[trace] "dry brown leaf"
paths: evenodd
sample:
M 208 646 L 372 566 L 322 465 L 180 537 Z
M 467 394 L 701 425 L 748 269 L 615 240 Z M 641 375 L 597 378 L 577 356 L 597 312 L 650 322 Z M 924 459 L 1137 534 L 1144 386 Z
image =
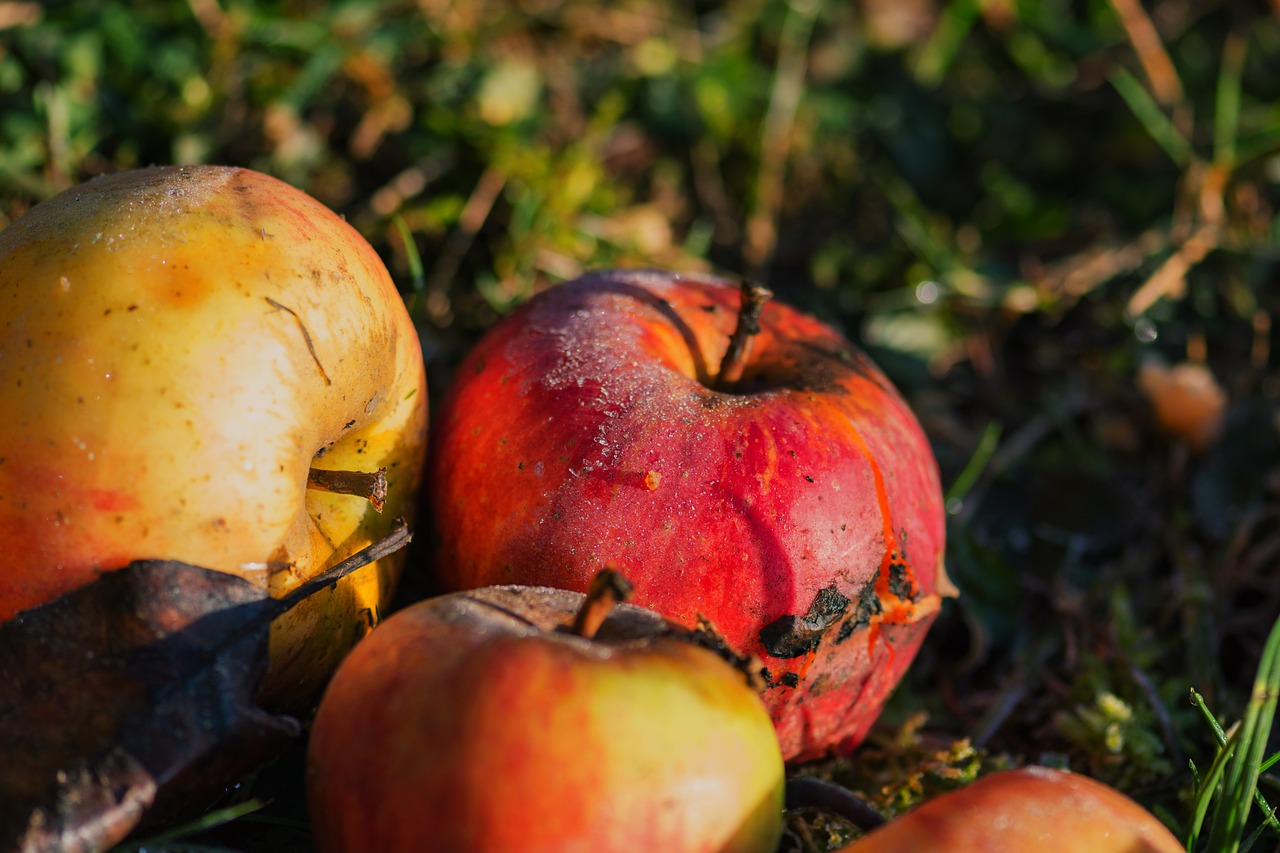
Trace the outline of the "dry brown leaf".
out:
M 24 612 L 0 626 L 0 811 L 0 849 L 22 851 L 102 850 L 121 841 L 145 819 L 165 820 L 204 808 L 229 785 L 279 753 L 300 730 L 296 720 L 259 709 L 254 697 L 268 663 L 267 644 L 270 622 L 308 595 L 332 584 L 337 578 L 406 544 L 409 536 L 402 524 L 391 535 L 280 600 L 242 578 L 173 561 L 136 561 L 46 605 Z

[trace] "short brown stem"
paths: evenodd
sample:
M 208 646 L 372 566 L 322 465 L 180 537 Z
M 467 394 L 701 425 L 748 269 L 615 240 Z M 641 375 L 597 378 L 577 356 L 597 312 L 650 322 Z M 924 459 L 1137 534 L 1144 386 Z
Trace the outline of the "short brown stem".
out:
M 376 511 L 382 512 L 387 492 L 386 468 L 380 469 L 376 472 L 338 471 L 310 468 L 308 475 L 307 488 L 332 493 L 356 496 L 367 499 Z
M 741 286 L 741 297 L 737 325 L 732 334 L 714 385 L 717 390 L 724 390 L 741 379 L 750 354 L 754 337 L 760 330 L 759 321 L 765 305 L 773 296 L 772 291 L 762 285 L 743 279 Z
M 576 614 L 570 631 L 574 634 L 588 639 L 593 638 L 615 605 L 630 598 L 633 588 L 630 582 L 619 572 L 611 568 L 604 568 L 593 577 L 584 599 Z
M 280 612 L 286 611 L 302 600 L 331 585 L 357 570 L 393 554 L 408 545 L 412 539 L 412 533 L 403 518 L 396 518 L 392 523 L 391 529 L 385 537 L 374 542 L 331 567 L 316 577 L 302 584 L 291 592 L 276 600 L 276 606 Z

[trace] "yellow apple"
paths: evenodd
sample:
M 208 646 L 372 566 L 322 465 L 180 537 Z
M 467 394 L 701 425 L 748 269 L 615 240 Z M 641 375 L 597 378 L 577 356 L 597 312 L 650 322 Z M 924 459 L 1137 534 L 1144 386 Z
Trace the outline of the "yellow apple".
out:
M 427 418 L 424 369 L 416 331 L 395 286 L 373 248 L 344 220 L 308 195 L 264 174 L 228 167 L 165 167 L 136 170 L 93 180 L 36 205 L 0 234 L 0 539 L 0 622 L 139 558 L 173 559 L 243 576 L 279 595 L 385 534 L 396 516 L 410 516 L 421 469 Z M 391 557 L 370 565 L 278 620 L 273 627 L 267 694 L 285 705 L 315 694 L 340 657 L 386 606 L 400 563 Z M 311 468 L 372 473 L 384 468 L 388 490 L 382 514 L 364 497 L 307 487 Z

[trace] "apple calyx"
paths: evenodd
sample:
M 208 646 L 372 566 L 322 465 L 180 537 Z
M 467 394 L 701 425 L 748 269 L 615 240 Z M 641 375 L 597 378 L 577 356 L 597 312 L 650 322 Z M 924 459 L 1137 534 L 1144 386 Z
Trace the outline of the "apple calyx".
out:
M 309 468 L 307 483 L 307 488 L 318 491 L 361 497 L 369 501 L 375 511 L 381 512 L 385 503 L 388 487 L 385 467 L 373 472 L 324 470 L 326 469 Z
M 759 321 L 765 305 L 774 295 L 772 291 L 758 283 L 743 278 L 740 287 L 740 302 L 737 324 L 732 334 L 713 386 L 715 390 L 726 391 L 735 383 L 741 380 L 747 362 L 750 356 L 754 337 L 760 330 Z
M 582 603 L 575 615 L 570 631 L 574 635 L 588 639 L 592 639 L 616 604 L 627 601 L 633 593 L 633 586 L 621 573 L 612 568 L 606 567 L 598 572 L 592 579 Z

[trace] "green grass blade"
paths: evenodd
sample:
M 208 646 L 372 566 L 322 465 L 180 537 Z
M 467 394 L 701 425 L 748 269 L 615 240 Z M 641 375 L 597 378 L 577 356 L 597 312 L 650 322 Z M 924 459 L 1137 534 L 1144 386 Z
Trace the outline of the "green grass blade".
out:
M 1111 75 L 1110 81 L 1124 100 L 1135 117 L 1143 126 L 1151 137 L 1163 148 L 1178 166 L 1185 168 L 1191 161 L 1191 146 L 1185 136 L 1177 130 L 1170 118 L 1163 112 L 1154 98 L 1134 75 L 1126 69 L 1121 68 Z
M 114 848 L 115 853 L 130 853 L 151 848 L 162 848 L 169 851 L 184 850 L 219 850 L 223 848 L 195 844 L 183 843 L 183 839 L 211 830 L 261 810 L 267 805 L 261 799 L 251 799 L 240 803 L 212 811 L 190 822 L 158 834 Z
M 1237 141 L 1238 148 L 1236 158 L 1237 167 L 1275 154 L 1280 151 L 1280 122 L 1274 125 L 1264 128 Z
M 1197 707 L 1215 735 L 1215 738 L 1219 747 L 1225 746 L 1227 735 L 1216 718 L 1208 708 L 1203 696 L 1197 691 L 1193 689 L 1190 694 L 1192 704 Z
M 1240 729 L 1238 746 L 1227 769 L 1222 794 L 1215 809 L 1212 829 L 1209 839 L 1209 850 L 1231 853 L 1238 850 L 1257 787 L 1257 781 L 1280 696 L 1280 619 L 1273 626 L 1264 649 L 1251 696 Z
M 974 0 L 956 0 L 944 5 L 936 27 L 921 49 L 915 63 L 915 71 L 921 82 L 927 85 L 937 85 L 943 80 L 961 45 L 980 17 L 980 4 Z
M 1214 162 L 1227 169 L 1234 168 L 1237 161 L 1237 138 L 1240 118 L 1242 77 L 1248 41 L 1238 33 L 1231 33 L 1226 38 L 1217 82 L 1214 121 Z
M 963 469 L 957 476 L 945 496 L 945 505 L 951 506 L 958 502 L 962 502 L 988 465 L 998 446 L 1002 431 L 1002 425 L 993 421 L 988 423 L 973 453 Z
M 404 246 L 414 292 L 419 293 L 425 289 L 425 276 L 424 267 L 416 243 L 404 218 L 399 212 L 393 216 L 392 222 Z
M 1191 692 L 1192 702 L 1201 712 L 1212 730 L 1219 747 L 1225 746 L 1226 736 L 1217 720 L 1208 708 L 1202 695 L 1193 689 Z M 1267 801 L 1261 791 L 1255 789 L 1254 800 L 1266 816 L 1264 826 L 1269 826 L 1280 835 L 1280 822 L 1274 815 L 1275 810 Z M 1280 753 L 1274 755 L 1260 766 L 1258 775 L 1262 774 L 1280 759 Z M 1193 766 L 1193 774 L 1196 772 Z
M 1266 828 L 1275 824 L 1275 817 L 1276 807 L 1271 807 L 1264 812 L 1264 823 L 1254 830 L 1241 846 L 1241 853 L 1246 853 L 1250 850 L 1260 837 Z
M 1238 736 L 1238 730 L 1227 737 L 1226 741 L 1220 748 L 1197 790 L 1187 838 L 1185 845 L 1188 851 L 1194 851 L 1206 816 L 1219 783 L 1224 774 L 1227 763 L 1235 748 Z

